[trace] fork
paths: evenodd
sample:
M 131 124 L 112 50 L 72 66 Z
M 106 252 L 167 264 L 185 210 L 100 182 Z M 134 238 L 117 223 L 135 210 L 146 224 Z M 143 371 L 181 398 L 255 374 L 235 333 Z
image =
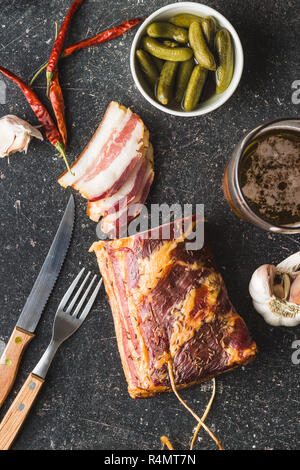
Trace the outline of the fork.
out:
M 84 303 L 95 281 L 97 276 L 95 275 L 80 299 L 78 299 L 85 286 L 91 273 L 87 274 L 68 306 L 67 305 L 84 271 L 84 267 L 72 283 L 59 304 L 54 320 L 51 341 L 45 352 L 36 366 L 29 375 L 9 409 L 0 424 L 0 450 L 8 450 L 12 444 L 28 414 L 45 380 L 46 375 L 57 350 L 62 343 L 74 333 L 82 324 L 91 309 L 102 283 L 102 278 L 98 283 L 85 306 L 82 312 L 81 311 Z M 75 308 L 76 301 L 78 302 Z

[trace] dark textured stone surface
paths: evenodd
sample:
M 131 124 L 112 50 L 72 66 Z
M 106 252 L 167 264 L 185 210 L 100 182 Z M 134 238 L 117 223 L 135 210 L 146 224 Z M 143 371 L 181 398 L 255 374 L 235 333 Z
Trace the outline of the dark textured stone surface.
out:
M 114 99 L 138 112 L 149 128 L 155 149 L 156 176 L 149 200 L 154 203 L 204 203 L 210 241 L 224 276 L 232 301 L 248 325 L 259 347 L 259 355 L 254 363 L 217 379 L 217 395 L 207 422 L 227 449 L 299 449 L 299 366 L 292 365 L 292 341 L 300 338 L 300 328 L 271 328 L 253 310 L 248 293 L 249 278 L 256 267 L 265 262 L 278 262 L 299 249 L 299 237 L 268 234 L 241 221 L 232 213 L 224 199 L 221 184 L 225 164 L 235 144 L 245 132 L 265 120 L 299 114 L 300 107 L 291 103 L 292 81 L 300 79 L 299 58 L 299 0 L 202 1 L 222 12 L 237 29 L 245 49 L 245 67 L 242 80 L 236 93 L 223 107 L 202 118 L 182 119 L 163 114 L 146 102 L 134 86 L 129 67 L 129 53 L 134 31 L 99 48 L 83 51 L 61 63 L 61 80 L 67 107 L 67 118 L 70 135 L 69 157 L 72 161 L 91 137 L 109 102 Z M 187 449 L 195 422 L 171 394 L 136 402 L 129 398 L 119 358 L 109 305 L 102 289 L 94 309 L 82 329 L 59 350 L 42 391 L 13 448 L 22 449 L 160 449 L 159 435 L 167 434 L 176 448 Z M 1 293 L 0 302 L 0 340 L 7 341 L 46 254 L 68 199 L 69 192 L 62 189 L 56 181 L 64 166 L 49 143 L 33 141 L 26 156 L 17 154 L 0 162 L 0 231 L 1 235 L 0 268 Z M 2 0 L 0 14 L 0 62 L 27 80 L 48 57 L 55 30 L 55 21 L 61 21 L 71 1 L 24 1 Z M 36 332 L 37 336 L 26 353 L 13 391 L 1 411 L 2 416 L 26 377 L 40 357 L 50 338 L 51 324 L 56 307 L 72 277 L 83 265 L 97 272 L 96 258 L 86 252 L 95 238 L 95 225 L 85 214 L 86 202 L 76 195 L 77 219 L 73 241 L 60 277 Z M 100 1 L 87 0 L 77 15 L 68 39 L 70 43 L 94 34 L 129 17 L 148 15 L 168 2 L 161 0 Z M 18 88 L 8 82 L 6 105 L 0 104 L 1 115 L 12 113 L 35 123 L 34 116 Z M 209 399 L 211 387 L 209 383 L 183 392 L 190 405 L 201 413 Z M 214 449 L 214 443 L 201 431 L 197 448 Z M 44 77 L 36 82 L 35 90 L 43 97 L 45 86 Z

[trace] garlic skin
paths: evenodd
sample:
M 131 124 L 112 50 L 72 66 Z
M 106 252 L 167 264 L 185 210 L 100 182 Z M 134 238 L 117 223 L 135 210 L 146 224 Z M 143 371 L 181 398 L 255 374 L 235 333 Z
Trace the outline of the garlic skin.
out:
M 6 115 L 0 119 L 0 158 L 4 158 L 4 157 L 16 152 L 21 151 L 27 153 L 28 146 L 32 137 L 35 137 L 43 141 L 43 137 L 41 133 L 38 129 L 22 119 L 14 115 Z
M 297 252 L 284 260 L 275 267 L 274 265 L 262 265 L 252 275 L 249 285 L 249 292 L 253 301 L 253 305 L 257 312 L 261 314 L 267 323 L 274 326 L 284 326 L 291 327 L 300 324 L 300 252 Z M 283 297 L 278 297 L 280 291 L 288 291 L 287 296 Z M 284 285 L 279 289 L 278 279 Z

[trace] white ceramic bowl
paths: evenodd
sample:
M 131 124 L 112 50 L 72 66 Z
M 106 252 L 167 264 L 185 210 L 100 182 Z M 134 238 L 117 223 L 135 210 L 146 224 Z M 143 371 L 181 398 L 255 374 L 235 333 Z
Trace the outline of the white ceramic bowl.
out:
M 168 5 L 159 9 L 152 14 L 142 23 L 135 36 L 132 44 L 130 56 L 130 64 L 132 76 L 137 87 L 146 100 L 159 109 L 170 114 L 184 117 L 199 116 L 211 112 L 222 105 L 232 96 L 238 85 L 242 75 L 244 60 L 242 45 L 236 31 L 226 18 L 214 9 L 202 4 L 193 2 L 180 2 Z M 157 101 L 153 93 L 145 81 L 140 70 L 137 62 L 135 53 L 139 45 L 148 25 L 154 21 L 165 21 L 175 15 L 182 13 L 191 13 L 200 16 L 213 16 L 217 21 L 220 27 L 226 28 L 230 33 L 233 41 L 235 58 L 235 65 L 232 80 L 228 88 L 220 95 L 215 94 L 207 100 L 199 105 L 196 109 L 190 112 L 164 106 Z

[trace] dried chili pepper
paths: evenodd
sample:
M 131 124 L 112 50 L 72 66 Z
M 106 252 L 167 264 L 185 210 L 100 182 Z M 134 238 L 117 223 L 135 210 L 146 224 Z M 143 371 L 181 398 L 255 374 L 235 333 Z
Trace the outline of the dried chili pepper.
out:
M 47 80 L 47 97 L 49 94 L 50 84 L 60 56 L 63 50 L 65 40 L 68 30 L 71 21 L 74 15 L 83 2 L 85 0 L 74 0 L 68 11 L 68 12 L 61 26 L 60 30 L 56 39 L 48 62 L 46 74 Z
M 140 23 L 146 19 L 144 18 L 137 18 L 133 19 L 127 20 L 93 37 L 79 42 L 73 45 L 66 47 L 60 57 L 61 58 L 69 57 L 70 55 L 79 50 L 87 48 L 91 46 L 96 46 L 106 42 L 117 37 L 121 35 L 136 25 Z M 35 74 L 31 80 L 30 85 L 32 84 L 44 68 L 48 67 L 48 63 L 45 63 Z
M 23 92 L 24 95 L 40 123 L 43 127 L 47 138 L 52 145 L 62 154 L 66 164 L 68 170 L 71 172 L 67 159 L 61 137 L 57 128 L 51 116 L 46 108 L 32 89 L 13 73 L 4 67 L 0 66 L 0 72 L 5 76 L 17 84 Z
M 61 88 L 59 81 L 58 71 L 59 70 L 55 69 L 52 80 L 50 85 L 49 96 L 56 119 L 58 129 L 65 149 L 66 148 L 67 140 L 67 131 L 65 119 L 65 109 L 64 100 Z
M 53 76 L 50 85 L 49 96 L 53 111 L 55 115 L 58 128 L 60 134 L 65 148 L 67 143 L 67 130 L 65 118 L 65 106 L 62 91 L 59 80 L 58 66 L 53 72 Z M 55 40 L 58 34 L 57 29 L 57 21 L 56 24 L 56 31 Z
M 79 50 L 87 48 L 91 46 L 96 46 L 106 42 L 117 37 L 121 35 L 136 25 L 145 20 L 145 18 L 137 18 L 133 19 L 127 20 L 118 25 L 111 28 L 93 37 L 79 42 L 73 45 L 66 47 L 63 52 L 61 57 L 67 57 Z
M 67 130 L 65 118 L 65 106 L 61 86 L 60 86 L 58 69 L 56 66 L 50 85 L 49 96 L 53 111 L 55 115 L 58 128 L 60 134 L 65 148 L 67 143 Z M 55 40 L 58 34 L 57 27 L 57 21 L 56 24 L 56 31 Z

